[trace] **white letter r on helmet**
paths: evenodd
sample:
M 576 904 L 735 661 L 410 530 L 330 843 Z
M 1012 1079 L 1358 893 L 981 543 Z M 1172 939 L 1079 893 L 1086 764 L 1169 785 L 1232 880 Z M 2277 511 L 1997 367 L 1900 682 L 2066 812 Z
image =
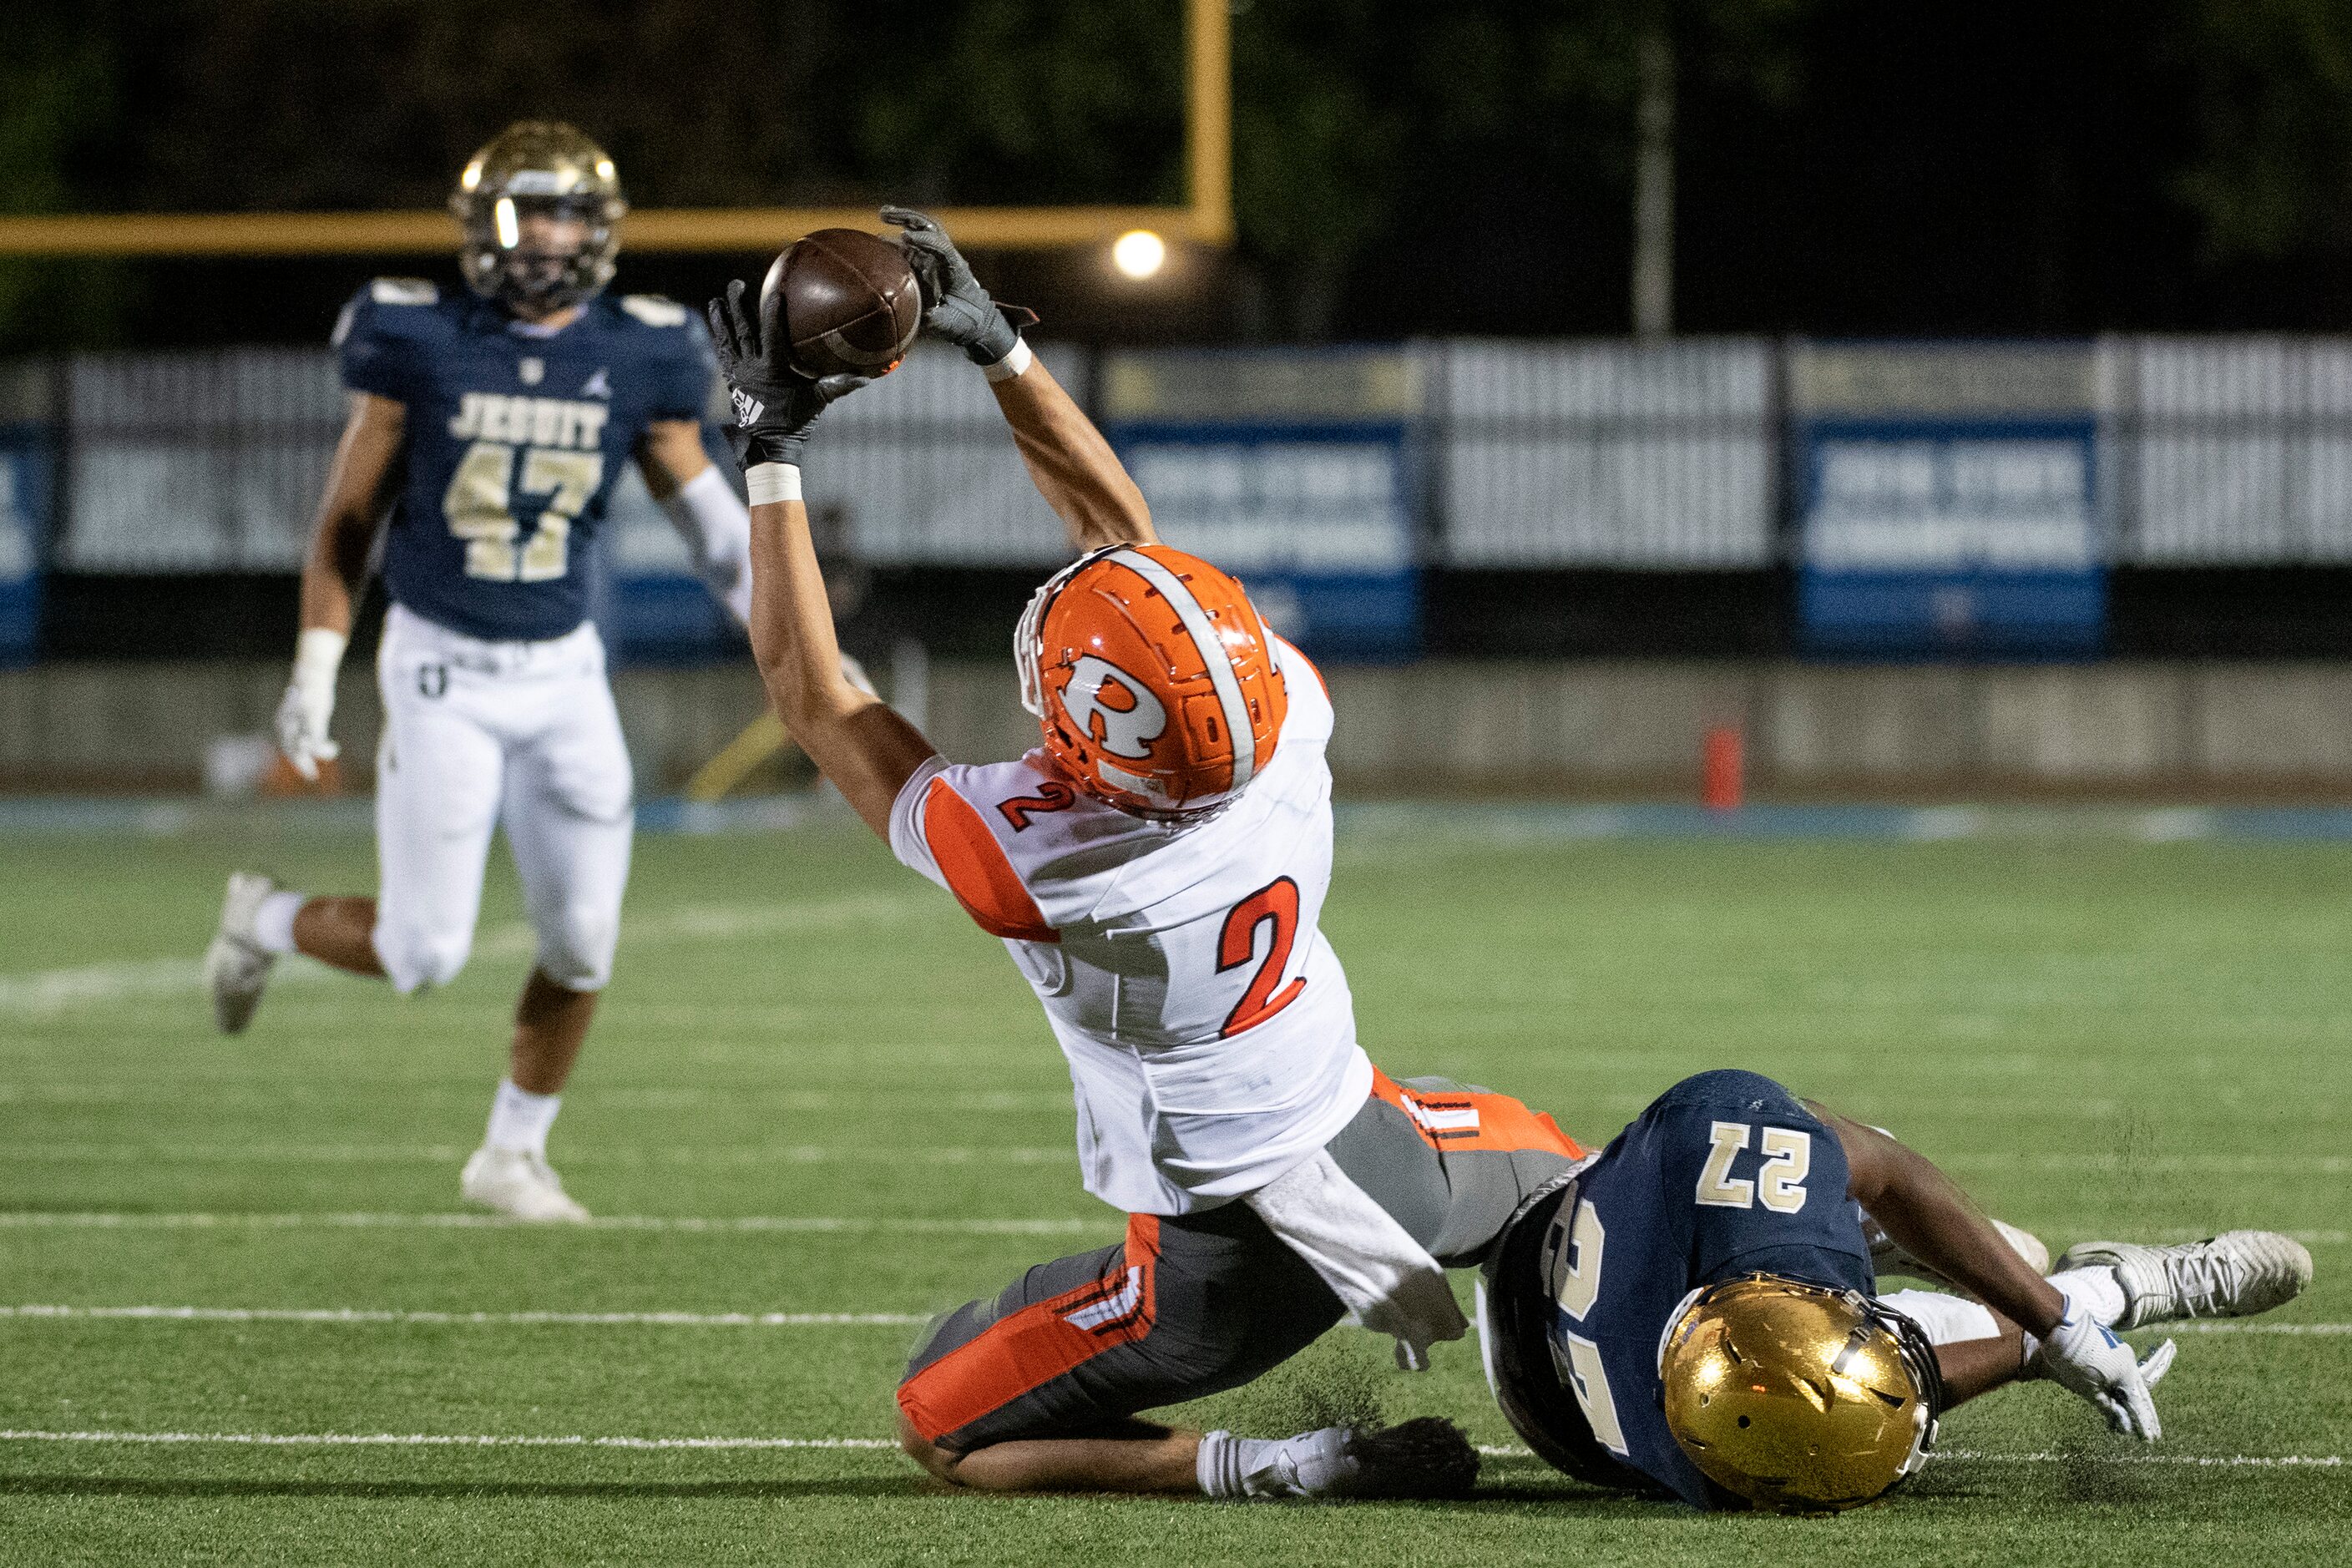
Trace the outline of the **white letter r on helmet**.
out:
M 1061 693 L 1062 704 L 1080 733 L 1116 756 L 1140 760 L 1150 755 L 1150 743 L 1166 729 L 1167 710 L 1159 698 L 1118 668 L 1094 655 L 1083 655 L 1075 662 L 1069 679 Z M 1115 708 L 1103 700 L 1105 687 L 1113 682 L 1129 700 L 1131 706 Z

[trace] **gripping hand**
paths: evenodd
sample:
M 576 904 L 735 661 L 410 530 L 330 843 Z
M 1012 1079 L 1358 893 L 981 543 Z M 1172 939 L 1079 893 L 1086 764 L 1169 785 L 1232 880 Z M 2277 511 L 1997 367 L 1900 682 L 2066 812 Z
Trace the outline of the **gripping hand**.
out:
M 2105 1415 L 2112 1430 L 2155 1443 L 2162 1434 L 2151 1391 L 2168 1372 L 2175 1352 L 2175 1342 L 2168 1341 L 2141 1363 L 2133 1349 L 2098 1323 L 2083 1308 L 2070 1301 L 2065 1314 L 2042 1342 L 2032 1363 L 2039 1373 L 2089 1402 Z
M 724 298 L 709 301 L 708 312 L 716 355 L 728 384 L 735 420 L 727 434 L 739 463 L 746 471 L 765 462 L 797 466 L 814 422 L 830 403 L 866 384 L 873 378 L 843 374 L 814 380 L 788 366 L 768 350 L 758 312 L 746 305 L 747 284 L 740 279 L 729 283 Z
M 971 360 L 984 366 L 1001 363 L 1020 341 L 1019 326 L 1035 318 L 1028 311 L 1019 310 L 1017 317 L 997 304 L 978 280 L 947 233 L 936 220 L 916 210 L 897 206 L 880 208 L 881 219 L 904 230 L 902 243 L 921 290 L 925 328 L 936 337 L 962 348 Z

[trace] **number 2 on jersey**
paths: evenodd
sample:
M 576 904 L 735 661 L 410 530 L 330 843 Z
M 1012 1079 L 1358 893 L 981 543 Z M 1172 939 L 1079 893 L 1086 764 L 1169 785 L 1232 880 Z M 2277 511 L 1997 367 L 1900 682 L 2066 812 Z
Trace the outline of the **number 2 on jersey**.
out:
M 458 463 L 443 500 L 450 532 L 467 542 L 465 571 L 469 577 L 503 582 L 537 582 L 562 579 L 567 573 L 570 526 L 602 482 L 602 453 L 525 449 L 518 488 L 514 481 L 515 448 L 502 442 L 475 441 Z M 518 549 L 520 526 L 510 507 L 516 487 L 524 494 L 549 496 L 530 539 Z
M 1295 881 L 1285 876 L 1238 902 L 1225 919 L 1219 940 L 1217 972 L 1222 974 L 1248 963 L 1255 953 L 1258 927 L 1270 921 L 1273 928 L 1265 957 L 1219 1031 L 1228 1038 L 1265 1020 L 1297 999 L 1307 982 L 1303 975 L 1296 978 L 1276 995 L 1271 994 L 1288 963 L 1299 919 L 1299 892 Z

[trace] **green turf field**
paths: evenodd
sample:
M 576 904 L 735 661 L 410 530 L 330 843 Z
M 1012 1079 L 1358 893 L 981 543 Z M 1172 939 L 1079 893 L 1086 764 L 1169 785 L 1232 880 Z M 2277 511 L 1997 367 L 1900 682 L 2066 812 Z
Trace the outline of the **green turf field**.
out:
M 453 989 L 404 1004 L 362 982 L 287 970 L 246 1039 L 219 1041 L 190 979 L 228 867 L 251 858 L 320 891 L 371 885 L 365 838 L 248 827 L 147 840 L 26 836 L 0 840 L 0 1561 L 671 1563 L 2178 1563 L 2343 1561 L 2352 1513 L 2351 1156 L 2352 849 L 2041 838 L 1946 845 L 1484 842 L 1407 817 L 1348 830 L 1326 926 L 1350 969 L 1367 1047 L 1393 1073 L 1445 1073 L 1517 1092 L 1598 1142 L 1675 1078 L 1710 1066 L 1748 1065 L 1903 1134 L 2054 1247 L 2097 1234 L 2172 1239 L 2234 1225 L 2297 1231 L 2318 1259 L 2315 1289 L 2264 1323 L 2314 1331 L 2190 1336 L 2159 1398 L 2168 1436 L 2153 1454 L 2106 1435 L 2086 1409 L 2047 1385 L 2003 1391 L 1948 1422 L 1945 1457 L 1900 1499 L 1835 1521 L 1710 1518 L 1584 1490 L 1523 1458 L 1490 1458 L 1482 1500 L 1460 1506 L 1276 1507 L 943 1496 L 887 1447 L 895 1373 L 923 1314 L 997 1288 L 1025 1263 L 1110 1238 L 1117 1222 L 1078 1190 L 1060 1058 L 1002 948 L 854 829 L 641 842 L 619 973 L 551 1145 L 573 1193 L 613 1224 L 562 1232 L 443 1223 L 501 1059 L 504 1017 L 526 962 L 511 876 L 498 868 L 474 964 Z M 1510 1444 L 1465 1343 L 1409 1378 L 1363 1333 L 1341 1329 L 1291 1370 L 1189 1414 L 1266 1432 L 1342 1409 L 1453 1414 L 1486 1445 Z M 25 1314 L 24 1307 L 362 1310 L 352 1321 Z M 538 1313 L 862 1315 L 878 1322 L 527 1322 Z M 323 1434 L 557 1441 L 266 1445 L 218 1437 Z M 832 1447 L 623 1447 L 604 1439 L 800 1439 Z

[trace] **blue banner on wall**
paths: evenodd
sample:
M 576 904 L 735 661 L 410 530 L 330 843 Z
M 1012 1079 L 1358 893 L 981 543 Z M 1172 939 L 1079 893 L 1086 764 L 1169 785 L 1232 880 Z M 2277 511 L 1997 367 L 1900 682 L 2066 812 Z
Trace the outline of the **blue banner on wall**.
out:
M 28 424 L 0 426 L 0 667 L 29 663 L 38 652 L 43 566 L 55 493 L 54 452 L 47 426 Z
M 1315 656 L 1373 661 L 1413 658 L 1421 644 L 1419 382 L 1411 360 L 1393 350 L 1136 353 L 1116 356 L 1106 368 L 1107 431 L 1148 500 L 1161 538 L 1239 576 L 1276 630 Z
M 1806 349 L 1799 352 L 1792 401 L 1800 542 L 1799 616 L 1802 647 L 1817 654 L 1864 657 L 2076 658 L 2098 653 L 2105 634 L 2106 579 L 2089 352 L 2075 345 Z

